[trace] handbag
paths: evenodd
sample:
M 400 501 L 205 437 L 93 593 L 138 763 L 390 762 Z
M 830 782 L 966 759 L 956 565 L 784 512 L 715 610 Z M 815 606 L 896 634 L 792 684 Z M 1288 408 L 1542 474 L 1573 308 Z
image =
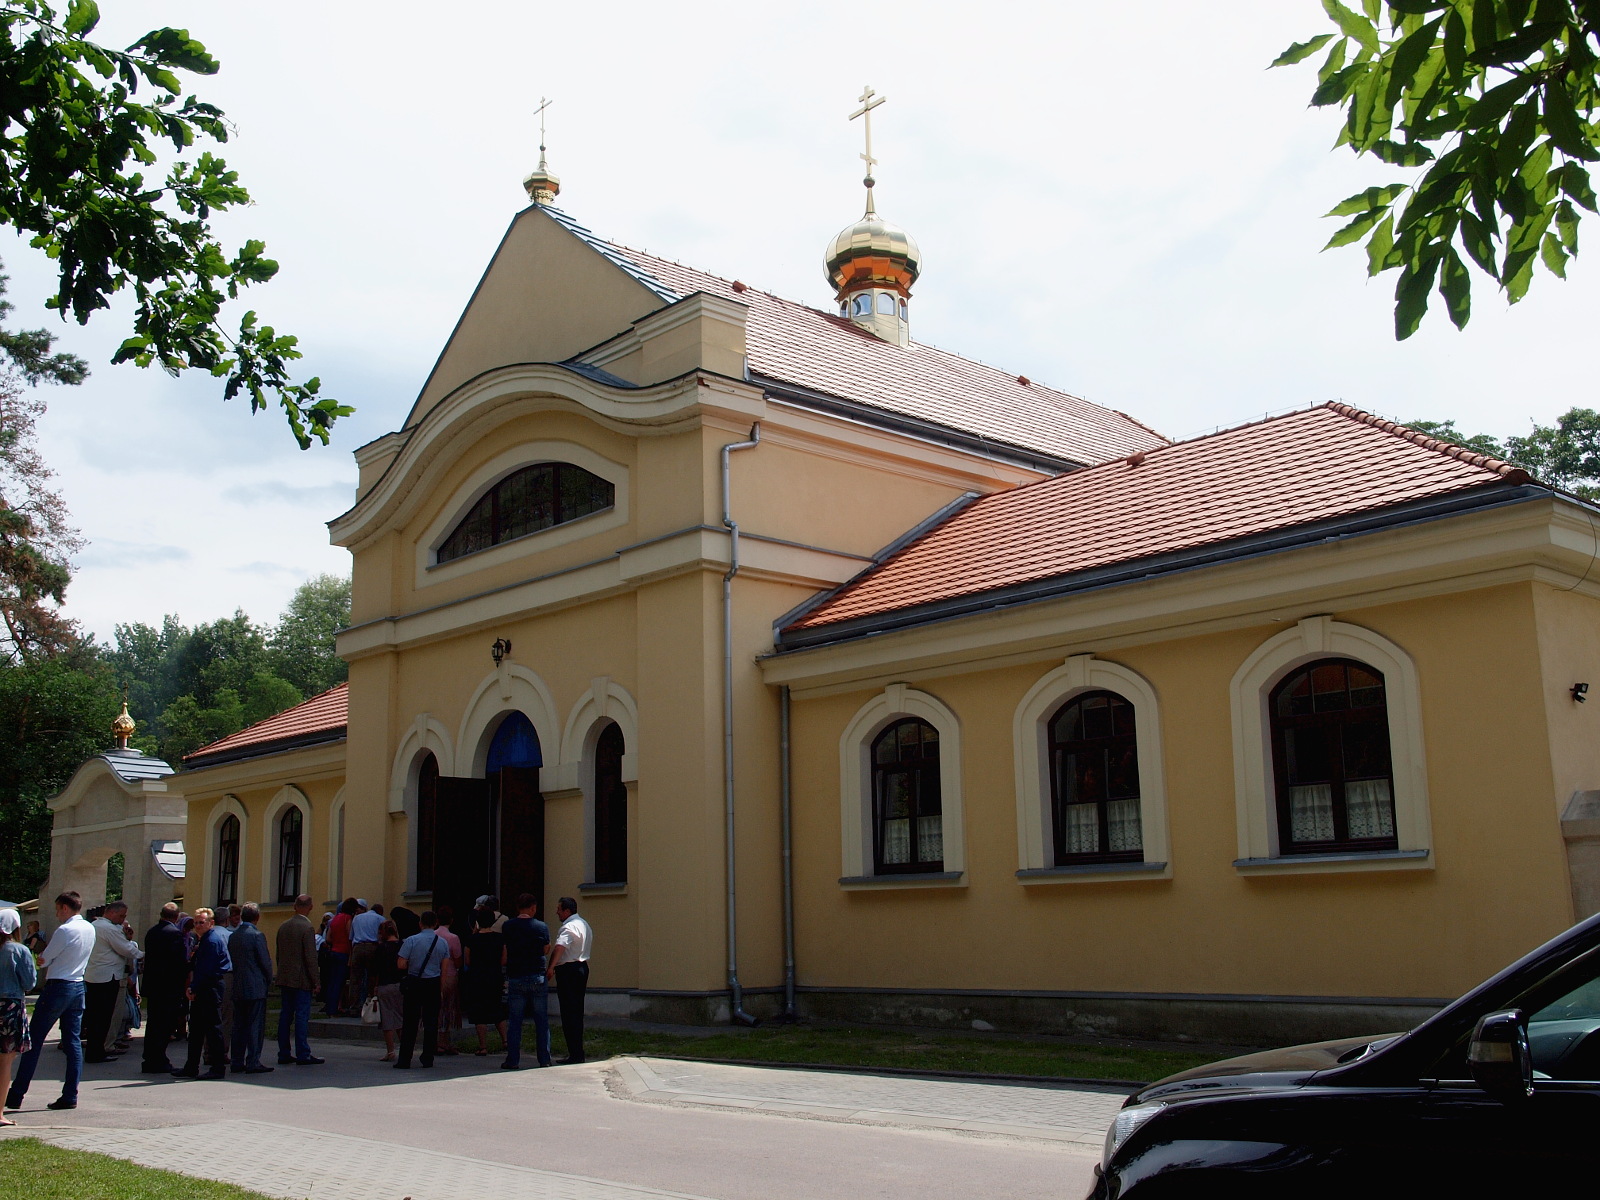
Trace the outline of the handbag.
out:
M 374 995 L 366 998 L 361 1005 L 360 1018 L 363 1025 L 376 1025 L 380 1023 L 380 1012 L 378 998 Z

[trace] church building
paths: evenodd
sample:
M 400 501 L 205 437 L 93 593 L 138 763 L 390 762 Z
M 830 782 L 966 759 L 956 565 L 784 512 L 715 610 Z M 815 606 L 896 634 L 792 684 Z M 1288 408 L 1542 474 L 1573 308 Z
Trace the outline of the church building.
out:
M 1600 672 L 1596 507 L 1493 460 L 1335 403 L 1176 443 L 1122 413 L 914 340 L 918 243 L 867 205 L 825 250 L 827 304 L 791 301 L 599 238 L 556 204 L 560 184 L 542 162 L 516 215 L 400 427 L 357 451 L 358 496 L 328 527 L 352 558 L 353 613 L 338 642 L 349 683 L 200 751 L 154 785 L 183 801 L 186 905 L 258 900 L 273 926 L 298 892 L 452 909 L 459 924 L 478 894 L 575 896 L 595 931 L 591 1009 L 660 1020 L 723 1021 L 799 1015 L 850 1020 L 1260 1042 L 1400 1028 L 1600 905 L 1600 706 L 1584 703 Z M 131 777 L 111 759 L 56 800 L 58 836 L 94 780 Z

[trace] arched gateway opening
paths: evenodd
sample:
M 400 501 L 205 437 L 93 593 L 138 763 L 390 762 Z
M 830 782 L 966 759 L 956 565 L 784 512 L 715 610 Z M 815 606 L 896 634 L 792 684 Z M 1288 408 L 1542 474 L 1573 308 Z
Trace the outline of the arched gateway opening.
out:
M 528 717 L 513 711 L 501 718 L 491 737 L 482 778 L 437 777 L 432 829 L 434 907 L 448 905 L 453 911 L 453 927 L 459 933 L 468 933 L 474 901 L 478 895 L 496 894 L 507 912 L 519 893 L 529 892 L 543 902 L 544 876 L 544 801 L 538 786 L 542 755 L 538 734 Z

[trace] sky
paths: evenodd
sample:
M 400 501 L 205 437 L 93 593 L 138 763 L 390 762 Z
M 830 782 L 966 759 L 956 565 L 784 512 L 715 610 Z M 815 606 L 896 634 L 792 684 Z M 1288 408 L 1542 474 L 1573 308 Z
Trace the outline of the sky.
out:
M 846 120 L 866 83 L 888 99 L 873 115 L 879 211 L 915 235 L 925 256 L 912 307 L 913 337 L 1117 408 L 1176 438 L 1335 398 L 1397 419 L 1447 420 L 1504 437 L 1596 399 L 1586 344 L 1600 292 L 1592 263 L 1579 258 L 1564 284 L 1544 274 L 1514 309 L 1480 278 L 1471 325 L 1458 334 L 1437 309 L 1408 342 L 1392 339 L 1392 277 L 1368 281 L 1360 249 L 1319 251 L 1337 224 L 1320 216 L 1349 193 L 1397 178 L 1395 169 L 1332 149 L 1339 115 L 1307 107 L 1313 68 L 1264 69 L 1282 48 L 1328 27 L 1316 1 L 962 4 L 536 3 L 489 0 L 449 9 L 394 0 L 232 5 L 104 1 L 100 40 L 126 45 L 155 23 L 188 28 L 223 64 L 193 90 L 225 109 L 237 132 L 222 151 L 255 200 L 216 222 L 225 245 L 261 237 L 282 270 L 248 297 L 263 321 L 301 338 L 304 372 L 359 412 L 338 424 L 330 447 L 299 451 L 280 417 L 222 401 L 219 383 L 109 364 L 129 322 L 125 305 L 77 327 L 41 310 L 53 279 L 48 263 L 22 241 L 0 233 L 17 325 L 45 324 L 94 371 L 83 387 L 52 390 L 40 442 L 84 539 L 66 610 L 104 640 L 119 622 L 210 621 L 238 610 L 270 623 L 306 577 L 349 569 L 324 526 L 354 500 L 354 448 L 399 426 L 510 219 L 527 202 L 519 181 L 537 162 L 537 102 L 549 96 L 548 151 L 565 210 L 600 235 L 824 308 L 832 304 L 821 261 L 832 235 L 861 213 L 861 123 Z

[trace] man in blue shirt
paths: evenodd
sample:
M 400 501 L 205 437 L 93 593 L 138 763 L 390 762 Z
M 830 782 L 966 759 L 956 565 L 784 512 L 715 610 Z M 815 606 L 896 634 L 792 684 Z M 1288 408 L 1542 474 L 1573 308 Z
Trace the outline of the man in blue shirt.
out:
M 261 1055 L 265 1031 L 265 1007 L 273 976 L 273 968 L 265 936 L 258 930 L 259 906 L 253 903 L 242 905 L 241 923 L 228 940 L 228 952 L 233 965 L 232 1068 L 235 1073 L 261 1074 L 273 1071 L 274 1067 L 261 1064 Z
M 216 930 L 213 911 L 208 908 L 200 908 L 195 911 L 194 926 L 197 942 L 191 965 L 188 995 L 191 1003 L 189 1048 L 185 1066 L 171 1073 L 176 1077 L 226 1079 L 225 1056 L 221 1018 L 224 976 L 232 970 L 227 939 Z M 213 1065 L 203 1077 L 199 1071 L 202 1050 Z
M 510 1070 L 520 1069 L 521 1033 L 526 1011 L 531 1007 L 535 1023 L 538 1066 L 546 1067 L 551 1064 L 550 1036 L 548 1018 L 548 993 L 545 969 L 545 954 L 549 939 L 548 926 L 534 916 L 538 900 L 531 894 L 523 893 L 516 898 L 518 916 L 505 921 L 502 930 L 505 945 L 509 1022 L 506 1038 L 507 1056 L 500 1068 Z
M 396 1069 L 409 1069 L 416 1042 L 419 1017 L 423 1028 L 423 1044 L 420 1059 L 423 1068 L 433 1066 L 438 1037 L 438 1027 L 441 999 L 441 974 L 443 962 L 450 954 L 449 944 L 436 933 L 437 919 L 432 910 L 423 912 L 420 919 L 421 930 L 401 943 L 396 965 L 405 973 L 401 981 L 402 999 L 402 1035 Z

